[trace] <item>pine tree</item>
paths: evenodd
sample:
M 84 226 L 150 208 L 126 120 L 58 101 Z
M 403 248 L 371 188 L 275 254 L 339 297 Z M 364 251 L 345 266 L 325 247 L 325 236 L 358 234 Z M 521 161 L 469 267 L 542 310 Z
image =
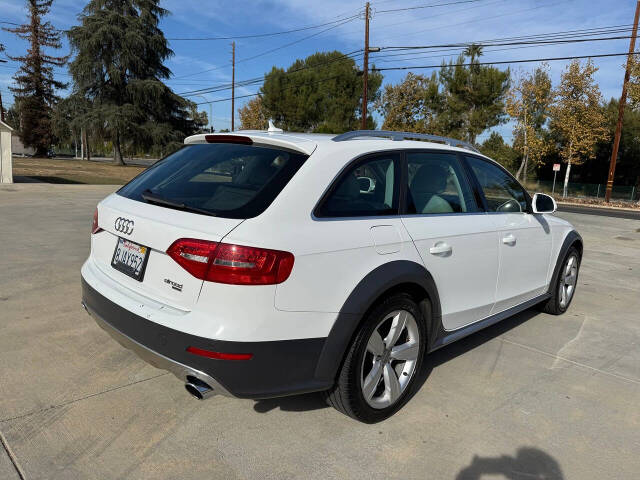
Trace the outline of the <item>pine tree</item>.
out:
M 22 63 L 14 78 L 17 86 L 8 88 L 14 93 L 15 100 L 20 116 L 20 122 L 18 133 L 24 145 L 34 148 L 36 156 L 45 155 L 52 145 L 54 137 L 52 131 L 51 119 L 52 109 L 59 99 L 55 90 L 65 88 L 65 84 L 54 79 L 53 67 L 62 67 L 69 57 L 57 57 L 46 54 L 44 48 L 61 49 L 60 32 L 48 21 L 43 22 L 42 18 L 48 13 L 53 0 L 27 0 L 29 23 L 13 28 L 5 28 L 6 31 L 16 34 L 20 38 L 29 41 L 29 48 L 26 55 L 16 57 L 8 56 L 13 60 Z
M 163 63 L 173 54 L 159 25 L 161 19 L 169 12 L 159 5 L 159 0 L 90 0 L 79 17 L 80 25 L 70 29 L 68 34 L 73 51 L 77 55 L 69 66 L 75 85 L 73 90 L 91 102 L 93 108 L 84 116 L 87 126 L 99 131 L 100 135 L 111 138 L 114 149 L 114 163 L 122 165 L 122 147 L 129 147 L 130 151 L 155 147 L 165 153 L 180 144 L 183 138 L 197 130 L 198 126 L 190 114 L 190 103 L 173 92 L 161 81 L 169 78 L 171 72 Z
M 477 45 L 469 45 L 457 59 L 455 63 L 443 63 L 439 76 L 441 87 L 441 93 L 445 98 L 445 106 L 437 120 L 439 130 L 456 137 L 475 143 L 477 136 L 487 129 L 504 122 L 504 102 L 506 93 L 509 87 L 510 77 L 510 70 L 502 71 L 494 67 L 479 65 L 479 58 L 482 54 L 482 48 Z M 470 65 L 462 66 L 468 57 Z

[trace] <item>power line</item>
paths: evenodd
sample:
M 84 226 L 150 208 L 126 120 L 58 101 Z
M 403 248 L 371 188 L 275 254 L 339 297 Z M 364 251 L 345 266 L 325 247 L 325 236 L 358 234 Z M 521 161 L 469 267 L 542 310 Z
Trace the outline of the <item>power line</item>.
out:
M 322 83 L 333 80 L 340 77 L 340 75 L 336 75 L 329 77 L 312 82 L 301 85 L 293 85 L 280 89 L 280 92 L 287 90 L 299 88 L 317 84 Z M 206 102 L 201 102 L 195 104 L 197 105 L 216 103 L 230 101 L 231 97 L 226 98 L 214 100 Z M 235 96 L 236 99 L 241 98 L 246 98 L 255 96 L 260 95 L 260 92 L 255 92 L 257 93 L 242 95 L 244 96 Z
M 431 4 L 409 7 L 400 8 L 384 10 L 375 10 L 375 14 L 388 13 L 393 13 L 397 12 L 415 10 L 429 8 L 433 8 L 443 6 L 447 6 L 461 4 L 472 3 L 476 3 L 485 0 L 458 0 L 458 1 L 436 4 Z
M 571 43 L 576 43 L 613 40 L 627 39 L 632 37 L 628 35 L 622 36 L 607 37 L 597 38 L 575 39 L 543 40 L 527 41 L 505 42 L 479 43 L 474 42 L 459 44 L 448 44 L 428 46 L 415 46 L 393 47 L 379 47 L 383 50 L 390 50 L 394 51 L 407 50 L 421 50 L 435 48 L 465 48 L 469 46 L 474 45 L 481 47 L 500 46 L 529 45 L 540 45 L 544 46 Z
M 358 18 L 358 15 L 339 21 L 341 22 L 327 28 L 296 40 L 279 46 L 249 57 L 241 59 L 236 61 L 236 64 L 246 62 L 269 54 L 302 42 L 350 22 Z M 201 71 L 176 77 L 173 78 L 177 79 L 198 75 L 226 67 L 226 64 Z
M 190 38 L 186 37 L 180 37 L 166 38 L 170 41 L 206 41 L 229 40 L 234 40 L 254 38 L 261 38 L 273 36 L 277 36 L 320 28 L 324 26 L 335 24 L 345 20 L 344 18 L 316 25 L 301 27 L 283 31 L 264 33 L 230 36 Z
M 318 68 L 348 59 L 355 59 L 351 55 L 361 56 L 362 49 L 344 54 L 337 58 L 314 65 L 310 65 L 282 73 L 285 75 L 290 75 L 302 71 Z M 226 83 L 208 88 L 179 93 L 179 95 L 190 96 L 205 93 L 212 93 L 229 89 L 231 88 L 231 83 Z M 236 81 L 236 86 L 249 86 L 264 81 L 265 75 L 253 78 L 237 82 Z
M 524 63 L 548 61 L 570 60 L 577 59 L 597 58 L 610 57 L 629 55 L 629 52 L 617 53 L 601 54 L 577 56 L 553 57 L 519 60 L 484 62 L 467 63 L 449 64 L 444 67 L 462 67 L 476 65 L 494 65 L 518 63 Z M 387 67 L 383 68 L 373 68 L 372 71 L 410 70 L 413 69 L 420 69 L 443 68 L 442 63 L 437 65 L 417 66 Z
M 442 25 L 432 28 L 390 37 L 387 38 L 400 38 L 436 30 L 474 23 L 481 21 L 490 20 L 506 16 L 519 14 L 546 7 L 553 6 L 570 1 L 571 0 L 562 0 L 556 3 L 540 5 L 525 9 L 508 12 L 501 14 L 488 16 L 490 17 L 476 18 L 470 20 L 452 24 Z

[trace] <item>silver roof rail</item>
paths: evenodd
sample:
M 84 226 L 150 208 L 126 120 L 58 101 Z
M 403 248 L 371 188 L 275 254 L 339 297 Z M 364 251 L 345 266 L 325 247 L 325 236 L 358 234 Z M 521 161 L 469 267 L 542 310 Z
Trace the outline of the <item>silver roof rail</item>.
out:
M 366 137 L 372 137 L 389 138 L 395 141 L 401 141 L 406 139 L 411 140 L 425 140 L 434 142 L 443 143 L 450 146 L 463 148 L 480 153 L 479 150 L 469 143 L 459 140 L 447 137 L 435 135 L 410 132 L 389 131 L 381 130 L 356 130 L 341 134 L 331 139 L 337 142 L 350 140 L 355 138 Z

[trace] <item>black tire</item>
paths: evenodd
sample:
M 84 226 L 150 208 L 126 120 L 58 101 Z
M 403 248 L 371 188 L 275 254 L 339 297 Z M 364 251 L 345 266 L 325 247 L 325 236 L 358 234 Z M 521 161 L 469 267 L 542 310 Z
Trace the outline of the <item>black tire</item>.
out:
M 561 315 L 568 309 L 575 295 L 575 289 L 577 286 L 577 282 L 581 260 L 581 255 L 577 248 L 572 246 L 569 249 L 564 257 L 563 257 L 557 277 L 551 289 L 552 296 L 547 301 L 540 304 L 539 309 L 543 312 L 554 315 Z M 566 303 L 562 305 L 560 289 L 561 284 L 564 280 L 563 273 L 569 261 L 573 257 L 575 258 L 576 264 L 575 284 L 573 292 Z
M 365 423 L 374 423 L 382 421 L 392 415 L 401 408 L 415 390 L 424 355 L 426 343 L 426 320 L 420 309 L 412 297 L 404 292 L 387 297 L 370 310 L 363 320 L 347 352 L 333 388 L 325 392 L 325 398 L 328 404 L 346 415 Z M 365 356 L 371 354 L 367 352 L 367 345 L 373 333 L 381 324 L 390 313 L 397 310 L 405 310 L 413 315 L 419 332 L 419 348 L 416 362 L 410 377 L 398 399 L 388 407 L 382 408 L 374 408 L 365 400 L 362 388 L 361 377 L 363 373 Z M 424 310 L 430 313 L 430 304 Z

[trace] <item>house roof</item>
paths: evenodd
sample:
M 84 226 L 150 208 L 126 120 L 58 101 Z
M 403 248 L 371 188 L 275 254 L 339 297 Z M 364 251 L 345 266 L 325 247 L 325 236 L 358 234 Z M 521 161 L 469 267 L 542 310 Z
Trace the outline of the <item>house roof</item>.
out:
M 13 131 L 13 128 L 12 128 L 4 122 L 0 121 L 0 129 L 4 130 Z

